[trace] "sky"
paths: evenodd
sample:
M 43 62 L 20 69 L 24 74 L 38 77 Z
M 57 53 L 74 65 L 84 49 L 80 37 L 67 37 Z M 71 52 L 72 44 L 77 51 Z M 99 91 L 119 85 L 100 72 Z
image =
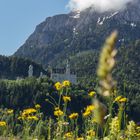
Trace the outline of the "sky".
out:
M 3 55 L 9 56 L 13 54 L 26 40 L 35 29 L 36 25 L 37 25 L 46 19 L 47 17 L 52 16 L 58 14 L 64 13 L 68 13 L 70 11 L 69 10 L 66 6 L 68 2 L 68 0 L 0 0 L 0 54 Z

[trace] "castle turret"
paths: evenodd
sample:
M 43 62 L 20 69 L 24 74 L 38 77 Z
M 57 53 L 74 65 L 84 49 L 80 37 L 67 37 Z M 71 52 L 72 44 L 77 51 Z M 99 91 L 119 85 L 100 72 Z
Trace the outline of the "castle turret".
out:
M 67 60 L 66 67 L 66 75 L 70 75 L 70 67 L 69 60 Z

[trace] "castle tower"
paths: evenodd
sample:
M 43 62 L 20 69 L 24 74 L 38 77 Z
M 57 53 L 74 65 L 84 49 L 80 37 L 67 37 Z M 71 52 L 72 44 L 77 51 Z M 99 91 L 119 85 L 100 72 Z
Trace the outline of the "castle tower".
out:
M 69 60 L 67 60 L 66 65 L 66 75 L 70 75 L 70 67 Z
M 29 67 L 28 73 L 28 77 L 32 77 L 33 75 L 33 66 L 31 64 Z

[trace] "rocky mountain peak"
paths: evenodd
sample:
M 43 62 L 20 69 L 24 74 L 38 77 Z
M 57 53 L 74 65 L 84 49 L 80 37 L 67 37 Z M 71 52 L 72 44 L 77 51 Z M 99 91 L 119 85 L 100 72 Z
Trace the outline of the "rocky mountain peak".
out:
M 106 37 L 112 30 L 117 29 L 119 32 L 118 46 L 129 43 L 130 41 L 134 41 L 140 38 L 140 0 L 138 0 L 133 3 L 129 3 L 126 8 L 120 11 L 113 11 L 101 13 L 97 12 L 91 7 L 83 11 L 73 11 L 68 14 L 54 15 L 56 16 L 46 18 L 46 20 L 37 26 L 34 32 L 26 41 L 17 51 L 14 55 L 19 56 L 26 57 L 34 60 L 43 64 L 47 65 L 47 63 L 52 63 L 55 61 L 59 61 L 60 59 L 64 59 L 72 55 L 76 55 L 77 53 L 89 50 L 98 49 Z

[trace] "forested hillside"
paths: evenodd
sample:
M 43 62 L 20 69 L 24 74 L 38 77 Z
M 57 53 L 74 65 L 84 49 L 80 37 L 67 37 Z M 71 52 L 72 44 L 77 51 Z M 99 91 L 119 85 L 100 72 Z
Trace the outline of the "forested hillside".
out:
M 40 104 L 42 107 L 42 111 L 46 111 L 47 113 L 47 115 L 53 115 L 52 109 L 53 107 L 54 106 L 49 103 L 50 102 L 46 103 L 45 99 L 49 99 L 52 100 L 49 95 L 49 94 L 53 96 L 57 102 L 58 98 L 57 91 L 54 87 L 54 82 L 47 78 L 25 78 L 27 79 L 17 80 L 0 80 L 0 107 L 16 109 L 20 110 L 25 108 L 33 106 L 36 104 Z M 70 93 L 73 100 L 73 101 L 70 107 L 73 110 L 80 112 L 80 108 L 84 107 L 85 106 L 90 103 L 90 101 L 89 97 L 86 97 L 88 93 L 89 90 L 85 87 L 73 85 L 71 90 Z
M 21 58 L 17 57 L 11 57 L 1 56 L 0 54 L 0 78 L 6 79 L 4 78 L 11 79 L 16 79 L 18 77 L 23 78 L 28 76 L 28 74 L 29 66 L 32 65 L 34 70 L 33 75 L 38 77 L 40 76 L 40 72 L 43 72 L 45 75 L 46 73 L 42 66 L 28 59 Z

